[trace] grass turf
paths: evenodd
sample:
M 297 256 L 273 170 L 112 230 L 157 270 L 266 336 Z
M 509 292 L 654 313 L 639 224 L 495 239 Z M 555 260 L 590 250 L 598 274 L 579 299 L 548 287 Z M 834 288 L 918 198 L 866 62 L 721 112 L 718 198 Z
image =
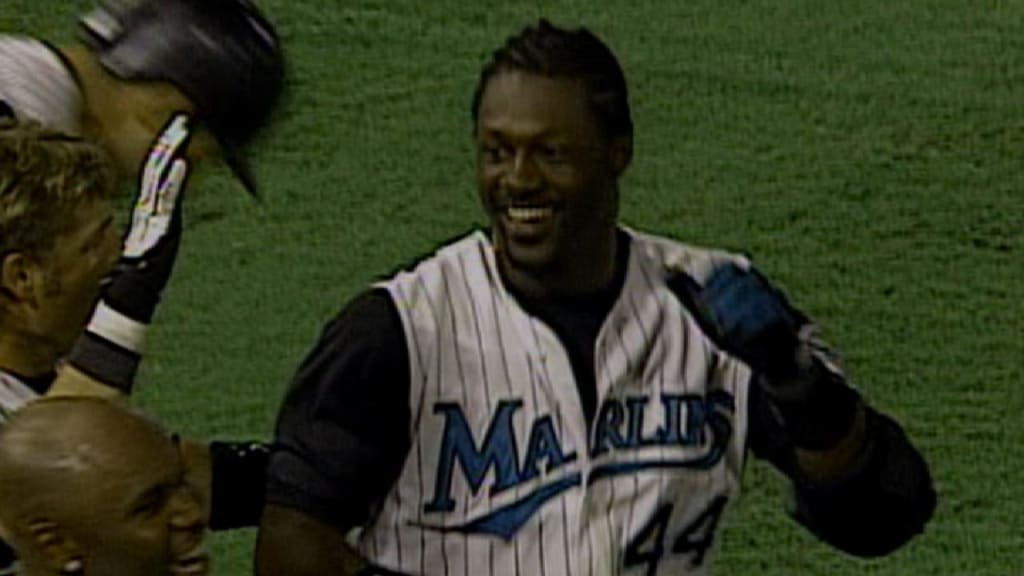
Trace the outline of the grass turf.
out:
M 889 558 L 868 562 L 849 559 L 818 543 L 785 517 L 783 484 L 765 465 L 754 464 L 745 477 L 745 494 L 726 516 L 716 574 L 1024 575 L 1024 504 L 1020 469 L 1024 459 L 1024 356 L 1022 146 L 1024 142 L 1024 3 L 1003 0 L 883 2 L 698 0 L 684 3 L 637 0 L 522 2 L 264 0 L 289 48 L 293 82 L 290 98 L 273 133 L 256 150 L 266 202 L 256 206 L 218 169 L 207 170 L 188 207 L 189 229 L 180 266 L 157 321 L 138 399 L 176 429 L 202 437 L 269 438 L 283 388 L 323 323 L 363 286 L 481 221 L 472 180 L 468 106 L 480 65 L 504 37 L 540 15 L 590 26 L 610 41 L 627 69 L 637 129 L 636 159 L 623 185 L 623 218 L 631 225 L 698 243 L 744 250 L 826 328 L 828 337 L 844 351 L 852 375 L 871 400 L 900 419 L 932 464 L 942 503 L 927 533 Z M 36 33 L 58 42 L 72 38 L 74 15 L 88 3 L 47 0 L 0 1 L 0 31 Z M 218 575 L 249 574 L 253 531 L 241 531 L 212 537 Z

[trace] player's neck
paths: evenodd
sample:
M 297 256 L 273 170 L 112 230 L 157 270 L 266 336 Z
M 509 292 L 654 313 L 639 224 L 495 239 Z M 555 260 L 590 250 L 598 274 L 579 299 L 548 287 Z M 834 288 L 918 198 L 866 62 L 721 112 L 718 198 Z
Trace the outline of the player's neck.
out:
M 0 330 L 0 370 L 27 378 L 40 376 L 52 372 L 58 358 L 58 354 L 52 351 L 52 347 L 48 345 L 26 337 L 18 332 L 9 330 Z
M 617 267 L 620 260 L 617 256 L 617 250 L 621 249 L 617 231 L 613 230 L 609 235 L 597 241 L 587 243 L 587 255 L 570 258 L 568 262 L 562 262 L 540 269 L 528 269 L 515 266 L 503 261 L 499 261 L 499 268 L 504 282 L 517 294 L 534 299 L 561 299 L 594 295 L 610 289 L 614 284 L 619 271 Z

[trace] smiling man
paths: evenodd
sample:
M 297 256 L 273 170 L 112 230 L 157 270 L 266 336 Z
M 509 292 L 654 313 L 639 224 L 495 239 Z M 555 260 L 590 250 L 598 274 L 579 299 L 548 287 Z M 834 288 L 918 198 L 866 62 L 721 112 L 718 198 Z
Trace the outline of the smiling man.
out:
M 179 442 L 152 421 L 127 408 L 98 398 L 54 398 L 37 401 L 17 413 L 0 431 L 0 523 L 7 539 L 19 551 L 21 576 L 65 575 L 116 576 L 201 576 L 207 573 L 208 560 L 202 546 L 205 528 L 200 501 L 188 481 Z
M 445 246 L 430 258 L 359 296 L 329 325 L 297 374 L 280 412 L 257 551 L 257 573 L 262 576 L 336 574 L 600 575 L 709 574 L 719 518 L 737 494 L 748 451 L 773 463 L 795 487 L 798 519 L 821 539 L 848 553 L 864 556 L 888 554 L 922 530 L 936 503 L 927 466 L 896 423 L 868 405 L 838 369 L 811 322 L 742 257 L 641 233 L 618 223 L 620 180 L 633 158 L 633 130 L 624 75 L 609 47 L 587 30 L 565 30 L 543 21 L 508 39 L 482 72 L 472 107 L 480 200 L 492 225 Z

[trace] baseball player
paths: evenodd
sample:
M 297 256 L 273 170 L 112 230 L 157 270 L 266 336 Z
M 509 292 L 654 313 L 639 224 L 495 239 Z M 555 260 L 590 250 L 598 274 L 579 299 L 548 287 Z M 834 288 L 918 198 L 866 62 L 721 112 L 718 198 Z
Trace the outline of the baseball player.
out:
M 871 406 L 846 381 L 811 320 L 797 310 L 743 257 L 650 235 L 618 224 L 619 180 L 632 161 L 633 131 L 624 75 L 610 48 L 586 29 L 566 30 L 543 21 L 508 39 L 482 72 L 472 107 L 480 195 L 491 229 L 473 232 L 353 300 L 326 328 L 296 376 L 280 410 L 257 549 L 257 573 L 263 576 L 329 574 L 525 575 L 708 575 L 720 517 L 736 497 L 747 453 L 767 459 L 792 480 L 799 521 L 837 549 L 863 557 L 890 553 L 923 529 L 936 504 L 928 467 L 896 423 Z
M 255 191 L 255 182 L 242 150 L 267 122 L 283 90 L 285 69 L 283 54 L 275 29 L 249 0 L 113 0 L 80 19 L 81 42 L 58 47 L 39 39 L 23 36 L 0 36 L 0 115 L 11 115 L 22 120 L 32 120 L 59 131 L 100 142 L 114 158 L 123 182 L 133 182 L 155 135 L 174 111 L 190 113 L 198 125 L 190 152 L 192 158 L 221 154 L 250 192 Z
M 201 576 L 208 572 L 209 560 L 202 546 L 204 527 L 201 505 L 187 481 L 188 475 L 180 441 L 138 412 L 95 397 L 43 399 L 20 410 L 0 431 L 0 523 L 21 557 L 19 574 L 25 576 L 72 575 L 109 576 Z
M 114 167 L 102 148 L 85 140 L 12 119 L 0 120 L 0 388 L 0 425 L 19 409 L 43 396 L 95 395 L 118 400 L 130 393 L 147 331 L 175 263 L 182 230 L 181 195 L 189 172 L 185 154 L 191 135 L 189 117 L 176 114 L 160 134 L 144 164 L 129 228 L 122 241 L 113 223 L 113 198 L 118 187 Z M 194 485 L 201 486 L 210 526 L 215 529 L 255 524 L 261 509 L 266 452 L 258 443 L 181 443 Z M 0 545 L 0 574 L 14 573 L 17 567 L 12 551 Z

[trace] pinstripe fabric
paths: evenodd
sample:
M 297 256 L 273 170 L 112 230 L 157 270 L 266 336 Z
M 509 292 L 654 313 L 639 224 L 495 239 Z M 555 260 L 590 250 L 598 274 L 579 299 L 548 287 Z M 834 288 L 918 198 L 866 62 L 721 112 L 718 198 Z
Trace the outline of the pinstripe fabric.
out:
M 0 370 L 0 424 L 6 422 L 12 414 L 29 402 L 39 397 L 39 394 L 18 378 Z
M 551 328 L 525 312 L 502 286 L 487 237 L 477 232 L 439 250 L 433 257 L 385 282 L 401 316 L 409 351 L 413 445 L 401 475 L 381 509 L 362 533 L 359 549 L 375 564 L 407 574 L 589 576 L 648 574 L 699 575 L 708 574 L 711 552 L 672 554 L 671 545 L 652 563 L 628 562 L 627 551 L 654 521 L 663 521 L 666 535 L 683 534 L 704 522 L 711 504 L 733 498 L 738 491 L 746 433 L 746 396 L 750 370 L 713 346 L 665 284 L 669 275 L 686 271 L 700 283 L 720 262 L 742 260 L 734 255 L 701 249 L 628 230 L 633 239 L 625 283 L 597 338 L 594 358 L 599 410 L 593 429 L 587 429 L 568 355 Z M 442 456 L 456 422 L 471 434 L 472 450 L 481 451 L 504 430 L 495 415 L 504 410 L 511 438 L 474 477 L 463 460 Z M 613 432 L 614 449 L 597 450 L 603 412 L 605 433 Z M 703 424 L 727 414 L 725 434 Z M 705 398 L 727 398 L 717 417 Z M 500 476 L 514 479 L 514 486 L 499 486 Z M 672 446 L 655 440 L 674 437 Z M 683 432 L 669 434 L 673 422 Z M 722 451 L 710 457 L 716 442 Z
M 80 90 L 72 74 L 58 55 L 50 46 L 41 41 L 26 37 L 0 36 L 0 100 L 6 103 L 17 118 L 24 120 L 33 120 L 53 129 L 73 135 L 79 135 L 83 102 Z
M 0 370 L 0 425 L 6 422 L 12 414 L 28 403 L 39 398 L 39 394 L 15 376 Z M 8 564 L 0 564 L 0 576 L 16 574 L 18 565 L 15 560 Z M 0 547 L 6 548 L 5 544 L 0 540 Z M 6 553 L 0 556 L 6 557 Z

